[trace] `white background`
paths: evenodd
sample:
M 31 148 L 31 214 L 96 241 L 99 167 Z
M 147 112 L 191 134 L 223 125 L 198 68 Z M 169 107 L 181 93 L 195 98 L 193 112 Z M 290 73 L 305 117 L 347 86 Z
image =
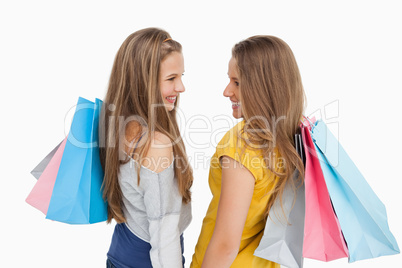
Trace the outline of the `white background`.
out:
M 0 5 L 1 40 L 0 44 L 1 132 L 1 223 L 0 233 L 2 266 L 19 267 L 104 267 L 114 225 L 99 224 L 75 226 L 46 220 L 42 213 L 25 203 L 26 198 L 36 181 L 30 174 L 31 169 L 56 145 L 65 137 L 71 119 L 68 112 L 80 96 L 92 100 L 96 97 L 103 99 L 115 54 L 123 41 L 130 33 L 145 27 L 155 26 L 165 28 L 184 47 L 186 92 L 182 96 L 180 106 L 186 117 L 183 129 L 186 134 L 187 151 L 193 163 L 195 179 L 193 189 L 193 222 L 185 233 L 185 255 L 188 267 L 206 210 L 211 197 L 207 183 L 208 171 L 208 158 L 214 153 L 214 146 L 224 132 L 230 126 L 223 121 L 213 121 L 214 116 L 231 116 L 231 103 L 221 95 L 227 83 L 227 65 L 232 47 L 236 42 L 255 34 L 275 35 L 286 41 L 292 49 L 298 62 L 308 100 L 307 115 L 324 110 L 324 106 L 340 108 L 326 117 L 339 116 L 326 121 L 335 125 L 339 140 L 387 208 L 389 227 L 402 247 L 401 188 L 401 162 L 402 158 L 400 94 L 402 87 L 402 71 L 401 8 L 397 1 L 253 1 L 247 3 L 231 1 L 172 1 L 154 2 L 138 1 L 38 1 L 2 1 Z M 401 254 L 348 264 L 346 259 L 326 263 L 305 259 L 305 267 L 398 267 L 402 262 Z M 187 131 L 195 126 L 208 127 L 201 121 L 188 121 L 198 115 L 205 116 L 212 124 L 202 133 L 192 134 Z M 194 143 L 208 143 L 199 149 Z M 230 118 L 231 126 L 236 122 Z

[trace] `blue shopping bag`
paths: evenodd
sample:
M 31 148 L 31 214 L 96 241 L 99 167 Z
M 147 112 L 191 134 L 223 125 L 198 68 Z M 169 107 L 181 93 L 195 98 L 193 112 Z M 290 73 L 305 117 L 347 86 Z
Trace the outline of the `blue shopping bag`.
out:
M 77 104 L 71 127 L 58 172 L 50 201 L 46 218 L 53 220 L 71 224 L 89 224 L 107 220 L 107 203 L 103 201 L 101 187 L 104 175 L 100 162 L 98 140 L 99 115 L 102 107 L 102 101 L 98 99 L 94 103 L 85 99 L 80 97 Z
M 330 196 L 349 250 L 349 262 L 377 257 L 387 255 L 397 254 L 400 252 L 396 240 L 389 229 L 385 206 L 376 195 L 338 141 L 323 122 L 320 120 L 313 124 L 311 133 Z

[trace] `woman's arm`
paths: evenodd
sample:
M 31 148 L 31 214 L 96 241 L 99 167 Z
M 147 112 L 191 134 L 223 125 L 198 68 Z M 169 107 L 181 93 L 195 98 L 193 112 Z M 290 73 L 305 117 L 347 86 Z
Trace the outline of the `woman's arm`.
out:
M 153 267 L 166 267 L 179 268 L 183 267 L 180 240 L 180 235 L 178 226 L 180 218 L 180 214 L 182 203 L 182 199 L 178 191 L 174 176 L 174 169 L 169 165 L 173 160 L 173 153 L 169 138 L 163 135 L 155 135 L 155 140 L 148 152 L 143 165 L 148 169 L 146 178 L 141 178 L 140 183 L 144 188 L 144 202 L 146 209 L 149 224 L 150 242 L 151 245 L 150 256 Z
M 242 234 L 254 190 L 255 179 L 250 171 L 232 158 L 225 156 L 221 157 L 222 171 L 222 180 L 220 201 L 219 202 L 215 227 L 211 240 L 206 251 L 202 265 L 203 268 L 207 268 L 220 267 L 218 268 L 230 267 L 238 253 Z

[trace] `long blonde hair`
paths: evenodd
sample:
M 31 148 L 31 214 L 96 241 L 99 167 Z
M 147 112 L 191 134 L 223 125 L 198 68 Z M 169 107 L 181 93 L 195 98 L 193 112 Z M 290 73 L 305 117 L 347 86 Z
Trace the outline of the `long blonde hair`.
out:
M 122 144 L 127 145 L 125 134 L 127 121 L 135 121 L 140 128 L 139 134 L 143 135 L 139 149 L 137 162 L 142 163 L 150 147 L 154 133 L 159 132 L 169 137 L 172 143 L 175 160 L 174 165 L 175 177 L 177 178 L 179 190 L 185 203 L 190 202 L 191 198 L 190 188 L 193 181 L 193 174 L 187 158 L 184 144 L 182 140 L 176 119 L 176 106 L 170 113 L 165 107 L 159 85 L 159 75 L 161 62 L 172 52 L 181 52 L 182 48 L 179 42 L 172 39 L 166 31 L 156 28 L 147 28 L 135 32 L 126 38 L 116 55 L 110 77 L 108 89 L 104 102 L 100 126 L 100 139 L 104 144 L 100 149 L 101 162 L 105 172 L 103 187 L 103 195 L 108 204 L 108 224 L 113 218 L 119 223 L 126 221 L 122 211 L 122 192 L 118 182 L 119 166 L 129 160 L 128 156 L 122 159 L 121 148 Z M 139 171 L 138 173 L 138 185 L 140 182 Z M 138 172 L 141 165 L 138 165 Z
M 303 182 L 304 174 L 304 165 L 295 148 L 294 135 L 299 132 L 299 127 L 303 114 L 305 98 L 301 77 L 294 55 L 289 46 L 282 40 L 273 36 L 253 36 L 236 44 L 232 50 L 232 56 L 237 62 L 240 83 L 239 87 L 242 111 L 245 122 L 243 132 L 248 135 L 240 135 L 247 138 L 246 145 L 261 148 L 265 160 L 272 160 L 274 148 L 278 150 L 280 157 L 278 159 L 280 168 L 267 164 L 265 165 L 279 177 L 267 206 L 267 214 L 277 197 L 282 201 L 283 190 L 289 181 L 295 187 L 292 178 L 296 169 L 299 173 L 299 182 Z

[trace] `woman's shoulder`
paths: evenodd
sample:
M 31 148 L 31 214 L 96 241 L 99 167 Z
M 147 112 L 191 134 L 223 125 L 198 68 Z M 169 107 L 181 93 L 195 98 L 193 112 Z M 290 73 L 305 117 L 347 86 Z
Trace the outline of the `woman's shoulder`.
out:
M 134 124 L 132 125 L 128 125 L 126 129 L 125 136 L 126 141 L 125 152 L 132 157 L 135 161 L 139 161 L 137 152 L 138 152 L 144 148 L 141 148 L 145 145 L 147 140 L 149 139 L 149 147 L 142 159 L 141 164 L 145 169 L 155 173 L 159 173 L 166 169 L 170 167 L 173 162 L 174 158 L 173 153 L 173 144 L 170 138 L 165 134 L 158 131 L 154 131 L 150 133 L 142 132 L 140 128 Z
M 159 173 L 166 169 L 170 167 L 174 159 L 173 150 L 173 144 L 170 138 L 166 135 L 160 132 L 155 131 L 154 133 L 151 133 L 151 138 L 149 150 L 143 160 L 142 165 L 148 169 L 154 172 Z
M 245 153 L 245 152 L 255 155 L 253 156 L 258 156 L 262 153 L 258 148 L 258 146 L 255 146 L 247 137 L 247 135 L 244 130 L 245 123 L 243 119 L 242 121 L 238 123 L 225 134 L 217 146 L 217 151 L 227 152 L 228 150 L 239 153 L 241 152 Z
M 228 156 L 236 161 L 241 163 L 244 166 L 250 169 L 250 168 L 255 166 L 255 168 L 260 167 L 263 159 L 262 151 L 257 148 L 247 140 L 244 131 L 243 133 L 245 121 L 241 121 L 226 133 L 222 139 L 217 146 L 215 156 L 219 159 L 223 156 Z
M 243 120 L 227 131 L 219 143 L 217 147 L 223 147 L 221 148 L 228 146 L 232 147 L 237 146 L 237 144 L 240 139 L 239 139 L 242 134 L 242 133 L 244 126 L 244 120 Z

